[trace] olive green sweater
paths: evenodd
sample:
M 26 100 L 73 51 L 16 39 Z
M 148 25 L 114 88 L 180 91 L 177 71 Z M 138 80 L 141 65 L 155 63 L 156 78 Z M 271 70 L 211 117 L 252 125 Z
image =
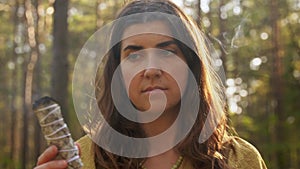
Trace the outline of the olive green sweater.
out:
M 230 139 L 230 143 L 232 148 L 228 153 L 228 164 L 231 168 L 236 169 L 265 169 L 267 168 L 260 154 L 255 147 L 246 141 L 238 137 L 231 137 Z M 92 141 L 88 136 L 84 136 L 76 142 L 80 144 L 81 152 L 81 156 L 84 166 L 82 169 L 95 169 L 94 158 L 93 152 L 91 148 L 92 148 Z M 191 164 L 186 160 L 184 160 L 183 163 L 180 168 L 185 169 L 192 169 Z

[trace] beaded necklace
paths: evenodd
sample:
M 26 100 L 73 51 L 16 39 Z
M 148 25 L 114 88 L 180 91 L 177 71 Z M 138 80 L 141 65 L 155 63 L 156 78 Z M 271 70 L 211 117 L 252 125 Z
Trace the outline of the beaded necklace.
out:
M 171 168 L 172 169 L 178 169 L 181 165 L 183 161 L 183 156 L 179 156 L 178 160 L 176 162 Z M 142 163 L 141 166 L 140 164 L 141 169 L 147 169 L 145 166 L 144 167 Z

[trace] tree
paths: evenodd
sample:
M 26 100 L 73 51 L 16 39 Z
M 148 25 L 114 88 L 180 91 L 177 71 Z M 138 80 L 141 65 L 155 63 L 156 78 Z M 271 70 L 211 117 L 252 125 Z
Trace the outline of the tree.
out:
M 16 100 L 17 96 L 17 83 L 13 82 L 11 84 L 11 88 L 10 107 L 11 114 L 10 140 L 11 144 L 10 151 L 10 159 L 15 159 L 15 146 L 16 140 L 15 138 L 16 130 L 17 114 Z M 16 40 L 19 35 L 18 25 L 20 24 L 20 19 L 18 16 L 18 10 L 20 5 L 18 0 L 16 0 L 15 3 L 14 14 L 13 19 L 14 17 L 14 40 L 15 38 Z M 15 40 L 13 42 L 13 54 L 12 63 L 15 65 L 13 70 L 12 71 L 12 79 L 16 77 L 17 77 L 17 60 L 18 54 L 16 53 L 16 49 L 18 46 L 18 42 Z
M 25 14 L 27 29 L 27 40 L 30 47 L 30 52 L 29 59 L 27 65 L 26 69 L 25 67 L 24 85 L 23 110 L 23 134 L 22 141 L 23 145 L 22 160 L 22 169 L 26 169 L 26 163 L 28 159 L 28 145 L 29 135 L 28 131 L 29 125 L 29 116 L 31 113 L 33 84 L 34 72 L 37 61 L 39 57 L 39 51 L 37 42 L 36 29 L 36 23 L 34 18 L 35 14 L 35 9 L 31 2 L 31 0 L 25 0 Z
M 283 54 L 283 49 L 282 51 L 280 36 L 281 28 L 279 25 L 280 13 L 278 9 L 278 0 L 270 0 L 270 19 L 272 30 L 272 45 L 273 47 L 271 51 L 273 67 L 271 78 L 271 82 L 273 98 L 275 102 L 274 108 L 274 112 L 276 117 L 276 124 L 273 132 L 275 135 L 275 144 L 284 144 L 285 135 L 284 128 L 285 114 L 283 106 L 283 99 L 284 101 L 283 94 L 284 87 L 283 78 L 283 73 L 284 69 L 282 60 Z M 276 159 L 278 168 L 285 168 L 287 167 L 285 163 L 286 159 L 286 155 L 281 149 L 276 151 L 277 161 Z
M 58 0 L 53 3 L 54 8 L 54 12 L 53 21 L 54 19 L 53 28 L 53 55 L 52 64 L 51 77 L 52 75 L 51 84 L 52 85 L 51 92 L 51 96 L 55 99 L 60 103 L 63 115 L 67 122 L 69 118 L 68 115 L 68 79 L 69 81 L 68 72 L 69 68 L 68 57 L 68 21 L 67 23 L 68 15 L 68 8 L 69 0 Z
M 41 34 L 45 34 L 44 29 L 44 20 L 42 19 L 43 17 L 41 13 L 42 9 L 42 0 L 36 0 L 34 6 L 35 6 L 36 16 L 36 25 L 35 23 L 36 31 L 36 40 L 37 44 L 41 45 L 41 38 L 43 35 Z M 35 81 L 35 85 L 33 93 L 34 97 L 32 98 L 36 98 L 36 99 L 41 97 L 42 91 L 41 80 L 42 82 L 41 73 L 41 60 L 42 58 L 41 53 L 39 49 L 39 47 L 37 47 L 37 50 L 39 58 L 36 63 L 36 71 L 34 78 L 36 79 Z M 34 154 L 34 159 L 38 159 L 38 157 L 40 154 L 42 150 L 41 150 L 43 146 L 42 138 L 43 137 L 42 134 L 39 123 L 37 119 L 38 118 L 34 118 L 34 130 L 35 128 L 34 137 Z

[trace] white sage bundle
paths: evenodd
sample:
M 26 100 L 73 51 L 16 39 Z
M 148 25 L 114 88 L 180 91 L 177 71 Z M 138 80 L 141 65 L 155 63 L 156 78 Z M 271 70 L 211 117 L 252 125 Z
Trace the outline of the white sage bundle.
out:
M 38 119 L 44 136 L 47 141 L 47 145 L 54 145 L 58 147 L 59 152 L 56 159 L 62 159 L 67 160 L 68 164 L 68 169 L 80 169 L 83 165 L 79 156 L 78 148 L 74 143 L 69 130 L 63 118 L 61 113 L 61 109 L 58 103 L 49 97 L 43 97 L 35 102 L 33 105 L 33 110 Z

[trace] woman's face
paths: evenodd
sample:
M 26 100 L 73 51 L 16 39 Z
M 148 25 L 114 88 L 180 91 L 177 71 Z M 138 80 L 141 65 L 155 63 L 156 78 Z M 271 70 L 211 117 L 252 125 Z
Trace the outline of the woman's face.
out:
M 121 65 L 124 81 L 130 100 L 138 110 L 143 111 L 149 110 L 151 106 L 155 111 L 155 105 L 159 105 L 166 99 L 165 110 L 176 110 L 178 109 L 181 97 L 180 90 L 185 89 L 187 78 L 187 66 L 182 66 L 182 64 L 186 65 L 185 57 L 173 38 L 171 36 L 171 31 L 165 23 L 161 21 L 154 21 L 146 23 L 132 25 L 125 29 L 123 37 L 127 37 L 121 42 Z M 159 30 L 160 34 L 150 33 L 154 30 Z M 139 34 L 140 30 L 143 32 L 150 32 Z M 160 97 L 163 93 L 166 97 Z M 181 84 L 179 89 L 178 84 Z M 150 102 L 150 95 L 151 97 L 151 105 Z

